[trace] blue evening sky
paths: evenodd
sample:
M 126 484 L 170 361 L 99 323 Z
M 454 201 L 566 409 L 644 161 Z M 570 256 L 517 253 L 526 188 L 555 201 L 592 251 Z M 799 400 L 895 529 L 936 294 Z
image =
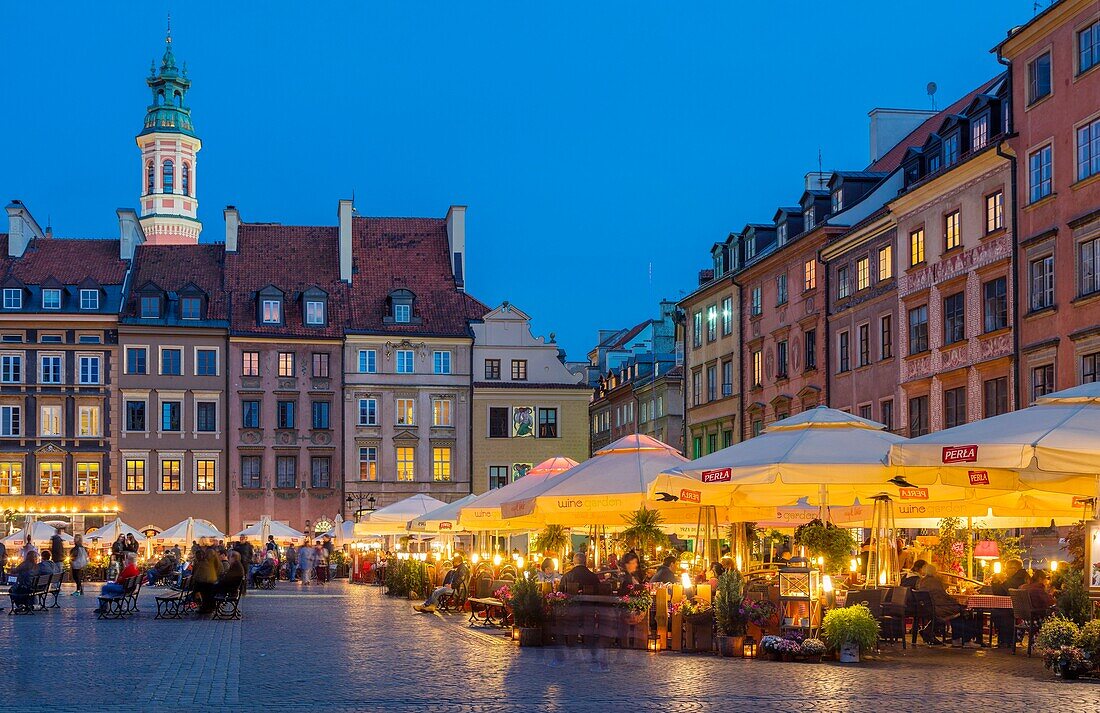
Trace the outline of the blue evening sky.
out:
M 451 203 L 468 204 L 468 289 L 492 307 L 506 299 L 533 315 L 537 334 L 555 332 L 572 359 L 583 359 L 599 328 L 628 326 L 656 314 L 656 301 L 690 291 L 712 243 L 748 222 L 771 220 L 775 207 L 798 198 L 804 172 L 816 169 L 820 147 L 825 169 L 862 169 L 868 162 L 868 111 L 875 106 L 927 108 L 926 83 L 937 81 L 941 108 L 1000 70 L 989 50 L 1010 27 L 1032 17 L 1032 0 L 992 2 L 665 2 L 655 1 L 567 3 L 352 2 L 16 3 L 5 7 L 0 54 L 8 91 L 1 119 L 0 199 L 21 198 L 42 224 L 49 218 L 59 237 L 117 236 L 116 207 L 137 207 L 141 178 L 135 141 L 150 97 L 143 80 L 163 52 L 164 15 L 171 8 L 175 55 L 188 64 L 194 124 L 204 143 L 196 173 L 205 241 L 224 239 L 223 207 L 234 203 L 245 220 L 335 225 L 337 200 L 354 194 L 362 215 L 443 216 Z

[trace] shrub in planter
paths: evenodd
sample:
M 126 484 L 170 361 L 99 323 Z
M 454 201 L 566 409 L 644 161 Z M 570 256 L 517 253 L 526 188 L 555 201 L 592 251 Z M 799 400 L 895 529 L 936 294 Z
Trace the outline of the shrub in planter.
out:
M 499 588 L 497 595 L 511 610 L 513 618 L 513 624 L 519 631 L 519 641 L 521 646 L 537 646 L 542 644 L 542 629 L 547 617 L 547 604 L 539 586 L 534 580 L 528 577 L 521 577 L 513 585 Z
M 1095 619 L 1086 623 L 1081 629 L 1076 641 L 1076 645 L 1087 655 L 1094 664 L 1100 663 L 1100 619 Z
M 1040 650 L 1047 651 L 1056 651 L 1063 647 L 1071 647 L 1076 645 L 1081 631 L 1077 624 L 1059 615 L 1055 615 L 1046 620 L 1041 627 L 1036 638 L 1036 643 Z
M 1075 568 L 1068 568 L 1059 576 L 1057 602 L 1058 610 L 1061 615 L 1079 625 L 1083 625 L 1091 619 L 1092 605 L 1083 571 Z
M 872 649 L 877 643 L 879 636 L 879 626 L 868 608 L 863 604 L 830 610 L 823 619 L 821 629 L 821 639 L 830 647 L 838 651 L 841 662 L 859 662 L 859 653 L 864 653 Z
M 653 605 L 654 597 L 652 589 L 647 585 L 631 585 L 619 599 L 617 606 L 626 610 L 631 616 L 639 619 L 644 616 L 647 615 Z
M 814 662 L 820 662 L 826 650 L 826 645 L 822 640 L 815 638 L 810 638 L 803 640 L 801 646 L 803 655 L 807 661 Z
M 747 627 L 747 617 L 742 607 L 743 601 L 744 579 L 738 570 L 731 569 L 724 572 L 718 579 L 713 608 L 718 636 L 717 640 L 719 652 L 722 656 L 741 656 Z
M 781 656 L 781 647 L 783 640 L 780 636 L 774 635 L 767 635 L 762 637 L 758 646 L 760 652 L 777 661 Z

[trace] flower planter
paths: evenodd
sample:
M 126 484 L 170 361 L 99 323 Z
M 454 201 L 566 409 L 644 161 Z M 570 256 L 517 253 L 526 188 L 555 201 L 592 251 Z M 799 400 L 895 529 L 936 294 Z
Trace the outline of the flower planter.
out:
M 744 636 L 732 636 L 720 635 L 716 637 L 717 648 L 719 653 L 722 657 L 736 657 L 741 658 L 744 654 Z
M 684 617 L 684 650 L 690 652 L 708 653 L 712 652 L 714 647 L 713 632 L 713 615 L 707 614 Z
M 815 654 L 813 655 L 805 655 L 801 660 L 807 663 L 821 663 L 822 659 L 822 654 Z
M 543 642 L 543 630 L 541 626 L 539 627 L 517 627 L 518 634 L 517 639 L 519 646 L 524 647 L 542 646 Z
M 859 646 L 852 642 L 845 642 L 840 648 L 838 652 L 838 658 L 841 663 L 860 663 L 860 655 Z

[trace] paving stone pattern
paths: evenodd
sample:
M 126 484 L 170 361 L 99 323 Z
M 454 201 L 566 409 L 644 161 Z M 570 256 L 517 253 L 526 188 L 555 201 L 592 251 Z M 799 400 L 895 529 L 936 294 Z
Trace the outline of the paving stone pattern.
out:
M 139 616 L 124 621 L 96 621 L 94 597 L 62 597 L 63 608 L 29 617 L 0 615 L 0 656 L 5 663 L 0 708 L 89 711 L 432 711 L 697 711 L 872 711 L 886 713 L 957 711 L 1100 711 L 1100 684 L 1059 682 L 1034 658 L 997 651 L 890 648 L 874 660 L 858 666 L 758 662 L 664 653 L 656 655 L 633 651 L 610 651 L 608 672 L 592 671 L 585 651 L 565 650 L 564 666 L 553 666 L 554 650 L 517 648 L 494 632 L 467 629 L 464 617 L 413 614 L 409 602 L 383 597 L 377 589 L 337 583 L 306 589 L 281 583 L 275 591 L 250 593 L 243 603 L 244 621 L 154 621 L 153 590 L 143 593 Z

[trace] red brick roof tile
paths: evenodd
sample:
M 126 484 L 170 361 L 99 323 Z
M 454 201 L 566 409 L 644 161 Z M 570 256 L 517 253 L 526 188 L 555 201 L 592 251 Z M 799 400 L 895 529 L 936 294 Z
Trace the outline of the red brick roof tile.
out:
M 355 269 L 349 294 L 350 310 L 349 330 L 374 333 L 415 334 L 430 336 L 468 336 L 469 321 L 479 319 L 490 311 L 488 307 L 456 286 L 451 264 L 445 220 L 433 218 L 382 218 L 354 217 L 353 222 L 353 253 Z M 406 289 L 414 293 L 413 317 L 420 320 L 419 324 L 385 324 L 387 297 L 395 289 Z
M 338 232 L 336 226 L 285 226 L 277 224 L 257 224 L 241 223 L 238 233 L 238 251 L 225 254 L 225 288 L 229 294 L 231 330 L 235 333 L 308 338 L 340 338 L 347 319 L 346 285 L 339 280 Z M 285 324 L 281 326 L 261 325 L 257 318 L 257 292 L 270 284 L 285 293 L 284 316 Z M 300 299 L 301 292 L 315 286 L 328 293 L 328 325 L 322 328 L 305 326 L 303 308 Z
M 976 97 L 992 88 L 1004 75 L 1002 73 L 984 83 L 940 112 L 930 117 L 896 145 L 867 167 L 867 171 L 878 172 L 891 172 L 899 166 L 908 148 L 913 147 L 921 147 L 932 133 L 937 130 L 948 115 L 961 112 Z
M 34 238 L 20 258 L 11 258 L 10 274 L 27 284 L 41 284 L 51 277 L 66 285 L 77 285 L 89 277 L 101 285 L 112 285 L 124 283 L 128 264 L 119 258 L 119 239 L 82 239 Z
M 133 274 L 130 284 L 130 290 L 124 310 L 124 317 L 137 315 L 137 301 L 133 293 L 151 281 L 168 292 L 177 292 L 192 283 L 207 294 L 207 320 L 228 320 L 228 302 L 223 286 L 225 259 L 224 244 L 200 244 L 196 245 L 143 245 L 138 247 L 135 254 Z

